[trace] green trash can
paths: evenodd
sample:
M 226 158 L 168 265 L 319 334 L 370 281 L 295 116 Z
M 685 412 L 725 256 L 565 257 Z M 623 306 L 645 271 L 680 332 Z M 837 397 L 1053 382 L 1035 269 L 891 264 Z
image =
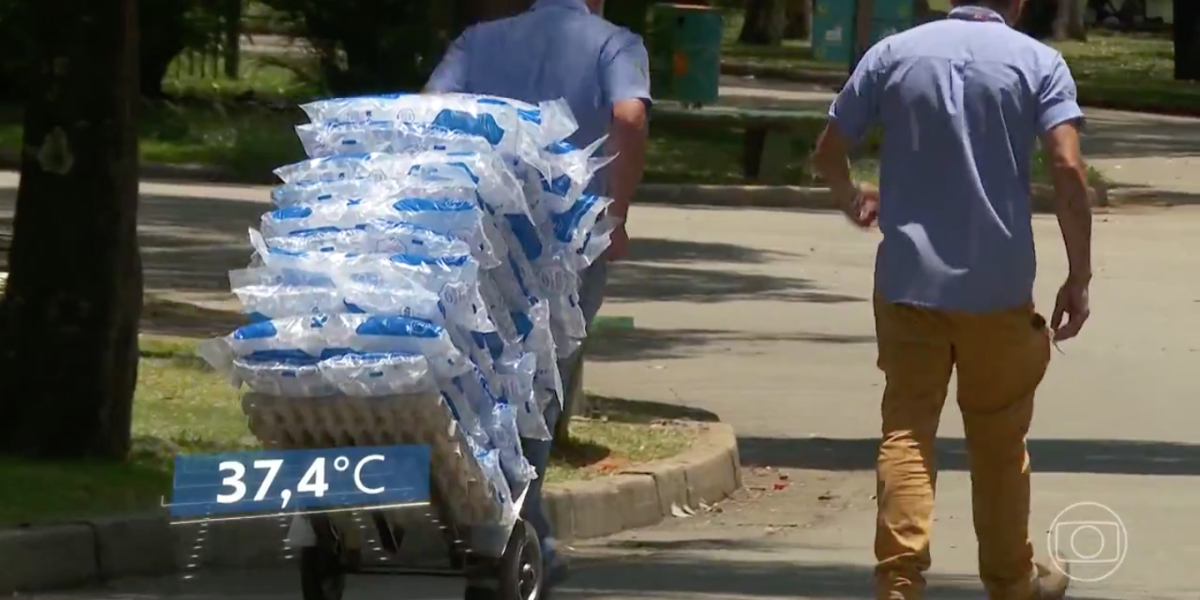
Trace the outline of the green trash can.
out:
M 850 65 L 854 56 L 856 7 L 853 1 L 843 0 L 817 0 L 814 11 L 812 27 L 812 39 L 813 57 L 819 61 Z
M 723 19 L 720 10 L 704 6 L 669 4 L 658 4 L 653 7 L 652 28 L 650 38 L 650 53 L 652 94 L 656 99 L 675 100 L 688 105 L 716 104 L 719 97 L 720 56 L 723 28 Z

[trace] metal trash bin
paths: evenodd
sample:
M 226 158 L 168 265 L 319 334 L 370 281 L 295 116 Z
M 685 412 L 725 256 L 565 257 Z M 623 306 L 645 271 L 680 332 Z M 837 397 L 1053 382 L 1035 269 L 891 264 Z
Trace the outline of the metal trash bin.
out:
M 719 10 L 705 6 L 670 4 L 654 5 L 650 41 L 652 93 L 656 99 L 675 100 L 687 105 L 717 104 L 719 96 L 720 60 L 723 27 L 723 16 Z

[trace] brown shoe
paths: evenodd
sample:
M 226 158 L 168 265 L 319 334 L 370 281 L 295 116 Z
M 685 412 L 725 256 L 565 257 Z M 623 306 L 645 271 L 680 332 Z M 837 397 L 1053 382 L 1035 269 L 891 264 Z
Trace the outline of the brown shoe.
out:
M 1035 564 L 1036 569 L 1031 596 L 1031 600 L 1062 600 L 1065 596 L 1071 581 L 1069 574 L 1069 563 L 1061 558 L 1053 568 L 1040 563 Z

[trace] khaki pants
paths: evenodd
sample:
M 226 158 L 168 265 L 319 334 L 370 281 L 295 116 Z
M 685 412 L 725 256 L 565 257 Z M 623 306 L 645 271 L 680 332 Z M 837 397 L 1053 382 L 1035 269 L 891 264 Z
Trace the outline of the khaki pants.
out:
M 1033 550 L 1029 536 L 1030 472 L 1025 438 L 1032 418 L 1035 391 L 1043 377 L 1050 359 L 1050 336 L 1044 320 L 1030 306 L 984 314 L 972 314 L 885 303 L 876 296 L 875 311 L 880 368 L 887 375 L 882 407 L 882 438 L 878 458 L 878 516 L 875 543 L 879 600 L 912 600 L 922 597 L 925 585 L 923 574 L 931 565 L 930 540 L 936 481 L 934 443 L 953 367 L 958 369 L 958 404 L 963 414 L 971 477 L 974 523 L 979 545 L 980 574 L 991 600 L 1029 600 Z

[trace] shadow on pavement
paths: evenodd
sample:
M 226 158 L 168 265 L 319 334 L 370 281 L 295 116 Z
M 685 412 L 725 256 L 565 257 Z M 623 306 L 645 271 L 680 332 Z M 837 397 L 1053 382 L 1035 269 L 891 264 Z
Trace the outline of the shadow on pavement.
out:
M 1083 154 L 1089 158 L 1144 158 L 1150 156 L 1165 158 L 1193 156 L 1200 154 L 1200 145 L 1196 141 L 1200 136 L 1200 120 L 1169 118 L 1131 113 L 1092 112 L 1087 115 L 1088 123 L 1082 142 Z
M 588 341 L 587 357 L 589 361 L 606 362 L 629 362 L 680 358 L 692 354 L 698 354 L 721 350 L 720 346 L 738 347 L 740 352 L 752 352 L 754 344 L 794 343 L 799 344 L 875 344 L 875 336 L 793 332 L 781 334 L 772 334 L 700 329 L 656 329 L 637 328 L 633 329 L 614 329 L 597 334 Z M 771 351 L 779 352 L 778 346 Z
M 628 261 L 633 262 L 679 263 L 698 262 L 738 263 L 765 263 L 774 258 L 785 258 L 797 256 L 791 253 L 768 251 L 753 247 L 717 242 L 698 242 L 672 239 L 650 238 L 634 238 L 631 243 Z
M 696 303 L 713 303 L 746 300 L 792 301 L 828 304 L 832 303 L 863 302 L 865 298 L 822 291 L 808 279 L 776 276 L 723 269 L 691 268 L 639 263 L 626 263 L 610 270 L 606 294 L 609 299 L 632 301 L 666 301 Z
M 1110 187 L 1110 197 L 1117 206 L 1124 205 L 1163 207 L 1186 206 L 1200 205 L 1200 194 L 1175 191 L 1168 191 L 1145 186 L 1121 184 Z
M 782 598 L 863 599 L 874 596 L 873 571 L 870 567 L 846 564 L 793 560 L 781 555 L 785 549 L 766 546 L 757 552 L 737 551 L 747 559 L 728 557 L 697 557 L 691 554 L 666 552 L 648 557 L 634 555 L 627 560 L 615 559 L 579 560 L 578 575 L 554 593 L 557 598 L 653 598 L 674 597 L 687 598 L 776 597 Z M 929 576 L 929 587 L 925 597 L 931 600 L 976 600 L 986 597 L 981 584 L 973 577 L 939 575 L 934 573 Z M 1070 595 L 1077 600 L 1100 600 L 1101 597 Z M 700 549 L 683 543 L 680 549 Z M 729 548 L 706 548 L 711 552 Z
M 1200 476 L 1200 445 L 1150 441 L 1031 439 L 1029 445 L 1032 469 L 1037 473 L 1114 474 L 1174 476 Z M 740 458 L 744 466 L 765 466 L 833 471 L 874 471 L 879 440 L 875 439 L 793 439 L 740 437 L 739 442 Z M 940 471 L 968 471 L 968 459 L 964 440 L 960 438 L 944 438 L 936 441 L 937 465 Z

